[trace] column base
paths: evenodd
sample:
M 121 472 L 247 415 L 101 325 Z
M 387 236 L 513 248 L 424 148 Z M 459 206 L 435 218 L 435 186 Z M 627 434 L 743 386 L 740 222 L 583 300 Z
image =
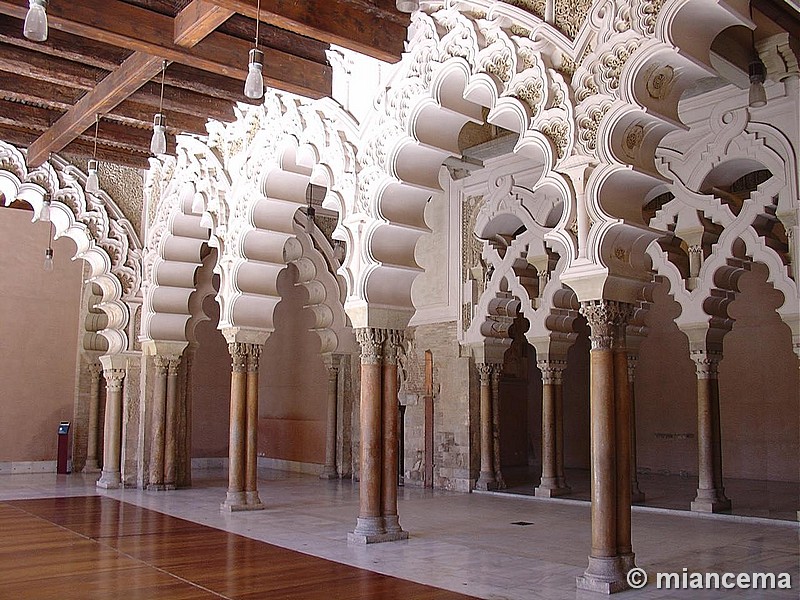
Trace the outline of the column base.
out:
M 385 530 L 387 534 L 405 533 L 407 539 L 408 534 L 403 530 L 399 523 L 399 519 L 398 515 L 390 515 L 388 516 L 384 516 Z
M 263 510 L 265 507 L 260 498 L 257 490 L 255 491 L 249 491 L 245 492 L 246 500 L 247 505 L 249 506 L 248 510 Z
M 235 512 L 248 510 L 247 499 L 244 491 L 227 491 L 226 498 L 220 505 L 220 509 L 224 511 Z
M 339 479 L 339 476 L 335 468 L 336 467 L 326 467 L 323 471 L 319 476 L 320 479 L 329 480 L 335 479 Z
M 106 489 L 116 489 L 121 487 L 121 481 L 120 472 L 110 472 L 103 470 L 101 476 L 96 483 L 96 487 Z
M 496 473 L 495 475 L 495 479 L 496 485 L 495 489 L 500 490 L 508 488 L 503 477 L 501 473 Z
M 363 534 L 355 532 L 356 531 L 348 533 L 348 542 L 360 544 L 369 544 L 387 542 L 407 540 L 409 536 L 408 532 L 401 530 L 401 531 L 389 533 L 389 532 L 373 534 Z
M 492 473 L 481 472 L 480 476 L 475 485 L 475 489 L 485 491 L 489 491 L 498 489 L 498 485 Z
M 630 588 L 627 579 L 627 572 L 624 567 L 623 560 L 621 556 L 609 557 L 590 557 L 588 566 L 583 575 L 576 578 L 577 589 L 608 594 L 620 592 Z
M 712 513 L 726 511 L 731 509 L 731 501 L 725 495 L 723 487 L 718 489 L 698 489 L 696 498 L 691 502 L 691 510 L 695 512 L 701 512 Z
M 631 494 L 631 503 L 644 503 L 646 498 L 644 493 L 636 487 L 632 489 Z
M 96 459 L 94 460 L 87 460 L 82 471 L 84 473 L 95 473 L 102 472 Z
M 567 495 L 572 492 L 570 487 L 544 486 L 539 485 L 535 489 L 535 497 L 551 498 Z

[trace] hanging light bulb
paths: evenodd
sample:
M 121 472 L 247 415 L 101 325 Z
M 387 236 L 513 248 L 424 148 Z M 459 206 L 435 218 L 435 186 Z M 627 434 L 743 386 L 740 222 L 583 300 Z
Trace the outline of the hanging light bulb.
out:
M 54 271 L 53 250 L 50 246 L 45 251 L 45 256 L 43 264 L 43 268 L 45 272 L 50 272 Z
M 25 37 L 33 41 L 42 42 L 46 40 L 48 35 L 48 27 L 46 11 L 47 4 L 47 0 L 29 0 L 29 8 L 24 23 L 23 33 Z
M 766 69 L 764 64 L 757 56 L 749 65 L 749 76 L 750 84 L 748 105 L 752 108 L 761 107 L 767 105 L 767 98 L 764 83 L 766 76 Z
M 88 162 L 88 176 L 85 188 L 86 192 L 93 194 L 98 194 L 100 190 L 97 172 L 98 168 L 98 161 L 96 160 L 97 142 L 99 123 L 99 113 L 96 117 L 93 157 Z
M 263 76 L 262 72 L 264 55 L 262 51 L 258 50 L 260 15 L 260 0 L 258 0 L 257 5 L 256 26 L 255 33 L 254 48 L 250 50 L 249 54 L 248 73 L 245 83 L 244 92 L 245 96 L 252 99 L 258 99 L 263 97 L 264 89 Z
M 165 118 L 162 113 L 158 113 L 154 116 L 153 133 L 151 140 L 150 150 L 153 155 L 166 154 L 167 148 L 166 139 Z
M 162 111 L 163 107 L 164 84 L 165 72 L 167 62 L 165 59 L 162 63 L 161 91 L 160 94 L 159 111 L 154 115 L 153 130 L 153 134 L 151 139 L 150 152 L 155 155 L 165 154 L 167 152 L 166 131 L 166 120 Z
M 43 204 L 39 214 L 39 220 L 43 222 L 50 222 L 51 218 L 51 200 L 49 195 L 45 195 L 43 200 Z
M 407 13 L 411 13 L 419 9 L 419 0 L 396 0 L 396 7 L 398 11 Z
M 264 87 L 262 71 L 263 59 L 263 52 L 253 47 L 249 53 L 248 75 L 246 79 L 244 91 L 245 96 L 249 98 L 256 99 L 263 97 Z

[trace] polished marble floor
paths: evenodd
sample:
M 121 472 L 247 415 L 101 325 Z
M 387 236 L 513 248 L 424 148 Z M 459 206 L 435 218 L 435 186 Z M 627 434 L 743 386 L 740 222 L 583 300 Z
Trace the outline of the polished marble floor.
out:
M 224 473 L 211 471 L 196 474 L 192 489 L 163 492 L 95 489 L 93 475 L 0 475 L 0 501 L 24 498 L 98 494 L 323 558 L 483 598 L 517 600 L 599 599 L 600 595 L 575 591 L 575 577 L 583 572 L 590 543 L 590 505 L 573 501 L 560 502 L 506 494 L 462 494 L 402 487 L 399 502 L 401 525 L 412 534 L 408 541 L 366 546 L 347 543 L 347 532 L 353 529 L 358 511 L 358 486 L 350 481 L 326 481 L 310 476 L 266 470 L 260 472 L 260 496 L 266 507 L 264 511 L 232 514 L 220 511 L 219 504 L 225 495 Z M 800 594 L 800 555 L 798 523 L 740 516 L 699 516 L 690 513 L 633 509 L 633 540 L 638 564 L 654 578 L 656 572 L 698 572 L 739 573 L 790 573 L 793 590 L 660 590 L 652 583 L 642 590 L 624 592 L 622 599 L 798 598 Z

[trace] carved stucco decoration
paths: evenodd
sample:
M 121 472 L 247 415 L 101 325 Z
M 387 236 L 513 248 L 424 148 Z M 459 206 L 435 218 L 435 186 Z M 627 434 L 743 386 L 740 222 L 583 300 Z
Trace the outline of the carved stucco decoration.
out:
M 588 15 L 594 0 L 555 0 L 555 26 L 567 36 L 572 39 L 576 37 L 579 31 L 586 21 Z
M 541 19 L 545 19 L 546 0 L 502 0 L 505 2 L 513 6 L 515 6 L 527 11 Z
M 111 197 L 103 190 L 98 195 L 84 193 L 86 174 L 58 156 L 52 156 L 44 165 L 28 171 L 23 152 L 8 143 L 0 141 L 0 191 L 8 204 L 18 197 L 34 206 L 34 219 L 38 219 L 45 194 L 50 196 L 52 203 L 51 211 L 56 237 L 65 235 L 73 239 L 77 247 L 76 258 L 83 258 L 89 265 L 89 279 L 102 290 L 102 299 L 98 306 L 108 317 L 108 326 L 99 333 L 108 340 L 108 352 L 114 354 L 128 349 L 129 340 L 126 332 L 130 318 L 129 302 L 135 302 L 140 292 L 142 267 L 142 247 L 134 228 Z

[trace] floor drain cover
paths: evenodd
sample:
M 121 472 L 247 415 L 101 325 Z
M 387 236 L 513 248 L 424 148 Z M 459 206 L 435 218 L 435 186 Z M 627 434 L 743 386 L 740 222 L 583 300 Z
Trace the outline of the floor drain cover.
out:
M 511 523 L 512 525 L 525 526 L 531 525 L 535 524 L 533 522 L 523 521 L 517 521 Z

